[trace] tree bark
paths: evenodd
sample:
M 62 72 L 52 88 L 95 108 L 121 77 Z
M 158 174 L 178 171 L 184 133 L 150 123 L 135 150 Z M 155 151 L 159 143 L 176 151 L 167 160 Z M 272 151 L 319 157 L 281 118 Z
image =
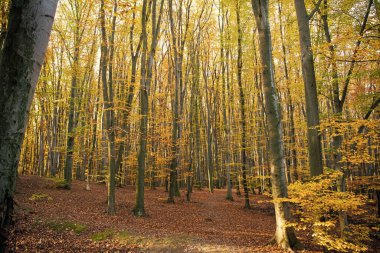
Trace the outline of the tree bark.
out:
M 183 78 L 182 76 L 183 68 L 182 64 L 183 60 L 183 54 L 189 23 L 189 17 L 191 2 L 186 6 L 185 28 L 182 27 L 183 20 L 182 19 L 182 12 L 183 0 L 179 1 L 177 10 L 178 14 L 178 20 L 177 27 L 174 23 L 173 12 L 173 5 L 172 0 L 169 0 L 168 4 L 169 6 L 169 17 L 172 47 L 173 49 L 174 66 L 175 88 L 175 95 L 173 108 L 174 114 L 173 112 L 172 146 L 173 158 L 171 166 L 170 177 L 170 182 L 168 202 L 173 202 L 174 200 L 172 194 L 179 195 L 177 176 L 177 168 L 180 164 L 181 160 L 180 155 L 180 146 L 179 142 L 181 135 L 182 126 L 180 121 L 183 111 L 183 97 L 185 89 L 183 87 Z
M 322 154 L 321 137 L 317 128 L 319 125 L 319 107 L 318 102 L 316 81 L 313 54 L 311 44 L 311 40 L 309 24 L 309 17 L 305 5 L 304 0 L 295 0 L 295 4 L 298 24 L 299 36 L 301 52 L 302 66 L 302 71 L 305 91 L 306 105 L 307 131 L 308 147 L 309 167 L 311 176 L 316 176 L 323 173 Z
M 146 147 L 147 143 L 148 105 L 148 83 L 146 80 L 146 61 L 148 48 L 147 43 L 147 4 L 148 6 L 147 0 L 143 0 L 143 4 L 141 17 L 142 21 L 142 32 L 141 34 L 143 47 L 142 49 L 141 64 L 140 95 L 140 148 L 138 154 L 138 168 L 136 178 L 136 201 L 135 206 L 133 211 L 136 216 L 145 216 L 144 199 L 144 189 L 145 167 L 145 162 L 147 153 L 147 149 Z
M 11 221 L 13 212 L 13 197 L 15 188 L 17 169 L 30 107 L 38 80 L 42 64 L 44 60 L 57 5 L 58 0 L 44 1 L 13 1 L 10 9 L 8 31 L 7 36 L 4 43 L 0 65 L 0 85 L 1 89 L 0 96 L 0 252 L 5 252 L 7 231 Z
M 148 1 L 144 0 L 143 3 L 141 19 L 142 17 L 142 45 L 141 68 L 140 91 L 140 148 L 138 152 L 138 168 L 136 178 L 136 203 L 134 209 L 134 214 L 138 216 L 145 216 L 144 199 L 144 194 L 145 164 L 147 153 L 147 144 L 148 124 L 149 102 L 148 96 L 152 77 L 152 70 L 156 47 L 157 47 L 158 37 L 160 30 L 161 20 L 163 9 L 163 0 L 160 3 L 159 14 L 157 18 L 157 0 L 152 0 L 152 36 L 150 48 L 148 56 L 147 21 L 147 9 Z
M 182 68 L 179 56 L 180 58 L 178 50 L 179 50 L 177 43 L 177 37 L 175 31 L 173 16 L 173 5 L 171 0 L 169 0 L 169 16 L 170 26 L 172 41 L 172 45 L 174 52 L 174 71 L 175 89 L 173 109 L 173 116 L 172 139 L 172 156 L 173 156 L 170 167 L 169 182 L 169 190 L 168 203 L 174 203 L 175 189 L 177 178 L 177 167 L 179 163 L 179 118 L 180 88 L 180 84 L 182 76 L 181 70 Z M 180 7 L 182 7 L 182 1 L 180 1 Z M 178 11 L 182 12 L 182 8 Z
M 69 101 L 69 107 L 68 126 L 67 139 L 66 156 L 64 172 L 64 178 L 69 189 L 71 186 L 72 177 L 73 157 L 73 153 L 75 137 L 75 124 L 76 126 L 75 117 L 75 100 L 77 96 L 77 77 L 79 62 L 79 46 L 76 40 L 74 43 L 75 44 L 73 61 L 71 85 L 71 91 Z
M 259 42 L 264 90 L 265 104 L 270 139 L 269 143 L 271 160 L 270 161 L 271 169 L 272 187 L 276 220 L 276 230 L 274 238 L 277 244 L 284 249 L 291 249 L 297 242 L 296 236 L 293 228 L 286 226 L 290 218 L 289 204 L 285 202 L 275 201 L 279 198 L 287 198 L 287 187 L 285 175 L 283 142 L 282 131 L 282 126 L 280 112 L 280 106 L 276 90 L 274 79 L 272 51 L 271 36 L 269 20 L 268 0 L 264 0 L 260 1 L 252 0 L 252 5 L 259 34 Z
M 293 170 L 290 171 L 291 179 L 290 181 L 293 182 L 298 180 L 298 164 L 297 157 L 296 138 L 294 120 L 294 106 L 290 90 L 290 85 L 288 65 L 286 50 L 285 38 L 284 33 L 285 33 L 282 20 L 282 4 L 278 3 L 278 9 L 280 25 L 281 48 L 282 48 L 285 77 L 286 85 L 286 92 L 288 105 L 287 108 L 289 124 L 289 152 L 291 157 L 289 158 L 292 162 Z
M 250 207 L 249 199 L 249 195 L 247 181 L 247 154 L 246 156 L 247 143 L 246 136 L 247 126 L 245 111 L 245 100 L 243 88 L 242 73 L 243 68 L 242 51 L 242 32 L 240 18 L 240 0 L 236 1 L 236 16 L 237 20 L 238 38 L 238 51 L 237 68 L 237 72 L 239 91 L 240 106 L 241 116 L 241 125 L 242 129 L 241 138 L 241 144 L 242 174 L 242 179 L 244 194 L 245 203 L 244 208 L 249 209 Z
M 108 157 L 108 211 L 107 209 L 108 214 L 113 215 L 116 213 L 115 202 L 115 186 L 116 182 L 115 153 L 115 136 L 114 121 L 113 94 L 112 71 L 111 69 L 108 69 L 109 73 L 108 83 L 107 80 L 107 66 L 113 59 L 113 42 L 115 23 L 115 16 L 112 23 L 113 23 L 112 27 L 113 29 L 110 42 L 110 54 L 108 47 L 105 23 L 105 19 L 104 0 L 101 0 L 100 14 L 101 30 L 102 43 L 101 44 L 101 75 L 103 91 L 103 96 L 105 119 L 105 123 L 107 135 Z M 115 0 L 114 5 L 114 15 L 116 14 L 117 4 L 116 0 Z

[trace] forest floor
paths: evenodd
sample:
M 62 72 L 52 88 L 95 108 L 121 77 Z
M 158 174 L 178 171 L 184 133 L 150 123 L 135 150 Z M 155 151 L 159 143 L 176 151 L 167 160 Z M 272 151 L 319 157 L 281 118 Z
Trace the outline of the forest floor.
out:
M 91 191 L 85 190 L 85 182 L 74 181 L 71 190 L 60 190 L 51 186 L 55 183 L 50 179 L 42 178 L 35 176 L 21 176 L 18 180 L 16 194 L 15 226 L 11 233 L 10 250 L 17 252 L 283 252 L 274 246 L 264 246 L 273 236 L 275 229 L 275 223 L 274 210 L 267 197 L 257 195 L 251 196 L 252 209 L 248 210 L 243 208 L 244 204 L 243 198 L 234 195 L 235 202 L 225 201 L 225 190 L 215 190 L 212 194 L 205 190 L 194 190 L 190 203 L 185 201 L 184 197 L 176 199 L 176 204 L 166 204 L 167 194 L 162 188 L 145 191 L 145 204 L 147 216 L 142 218 L 133 216 L 132 211 L 134 204 L 134 191 L 133 187 L 117 188 L 117 213 L 114 217 L 106 214 L 106 198 L 107 190 L 104 184 L 91 184 Z M 301 237 L 306 248 L 300 252 L 319 252 L 316 248 L 309 244 L 310 240 Z

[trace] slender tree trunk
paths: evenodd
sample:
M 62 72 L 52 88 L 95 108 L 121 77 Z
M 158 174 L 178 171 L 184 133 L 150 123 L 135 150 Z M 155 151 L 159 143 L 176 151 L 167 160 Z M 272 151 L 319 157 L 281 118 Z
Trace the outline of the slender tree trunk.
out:
M 308 145 L 309 165 L 311 176 L 316 176 L 323 173 L 322 154 L 321 137 L 317 128 L 319 125 L 319 109 L 318 102 L 316 81 L 313 54 L 311 44 L 311 40 L 309 24 L 309 17 L 305 5 L 304 0 L 295 0 L 295 4 L 298 24 L 299 32 L 300 48 L 301 46 L 302 69 L 305 91 L 306 105 L 307 131 Z
M 208 73 L 204 72 L 205 80 L 205 85 L 206 93 L 205 91 L 206 96 L 205 98 L 206 102 L 207 120 L 206 126 L 207 136 L 207 167 L 209 186 L 209 191 L 212 193 L 214 189 L 214 170 L 212 154 L 212 135 L 211 116 L 212 112 L 211 111 L 211 102 L 209 99 L 209 90 L 207 83 L 208 83 L 207 78 L 207 74 Z M 206 71 L 208 70 L 203 70 Z
M 230 103 L 226 102 L 229 101 L 229 92 L 230 94 L 229 85 L 229 81 L 227 77 L 227 82 L 225 81 L 226 71 L 226 68 L 228 72 L 228 68 L 224 67 L 224 63 L 221 64 L 223 64 L 222 69 L 222 73 L 223 83 L 222 81 L 223 88 L 222 86 L 223 92 L 223 102 L 224 100 L 223 112 L 224 126 L 225 126 L 224 130 L 226 138 L 225 142 L 226 156 L 226 175 L 227 173 L 226 182 L 227 189 L 226 198 L 228 200 L 233 201 L 232 191 L 231 168 L 231 164 L 230 166 L 231 160 L 230 146 L 231 144 L 231 128 L 230 124 L 232 114 L 230 106 Z M 223 46 L 221 50 L 222 59 L 224 59 L 224 53 Z M 228 64 L 228 61 L 226 61 L 226 64 Z M 228 55 L 225 57 L 228 58 Z M 228 117 L 227 115 L 228 112 Z
M 73 72 L 71 82 L 71 91 L 69 101 L 69 109 L 68 124 L 67 141 L 66 156 L 64 172 L 64 178 L 69 189 L 71 187 L 72 175 L 73 160 L 73 156 L 75 136 L 74 137 L 75 131 L 75 100 L 77 96 L 77 77 L 79 62 L 79 47 L 78 43 L 74 43 L 76 44 L 74 51 L 73 64 L 73 68 L 72 66 Z
M 39 149 L 38 168 L 38 175 L 40 176 L 44 176 L 44 172 L 45 166 L 44 167 L 45 147 L 45 138 L 44 134 L 45 130 L 45 124 L 44 119 L 41 119 L 40 123 L 39 132 Z
M 298 170 L 297 153 L 295 133 L 294 118 L 294 107 L 289 85 L 290 85 L 288 65 L 287 57 L 286 52 L 286 47 L 284 35 L 284 29 L 282 21 L 282 4 L 278 3 L 278 9 L 280 24 L 281 48 L 282 48 L 283 58 L 284 69 L 286 82 L 286 92 L 288 105 L 287 112 L 288 110 L 289 130 L 289 144 L 290 154 L 291 158 L 289 158 L 292 162 L 293 169 L 290 173 L 292 182 L 298 180 Z
M 225 69 L 226 81 L 225 86 L 226 91 L 225 97 L 226 105 L 228 108 L 228 116 L 226 119 L 226 131 L 227 145 L 228 145 L 226 149 L 228 158 L 227 161 L 228 164 L 227 169 L 227 194 L 226 199 L 233 201 L 232 190 L 231 166 L 230 165 L 233 161 L 233 156 L 231 150 L 233 146 L 231 140 L 232 132 L 231 125 L 233 114 L 233 91 L 231 87 L 230 58 L 230 47 L 227 47 L 225 54 Z M 231 39 L 230 38 L 230 33 L 228 20 L 228 16 L 226 17 L 227 35 L 227 40 Z M 222 76 L 223 74 L 223 68 L 222 70 Z
M 193 122 L 194 139 L 194 155 L 195 159 L 194 164 L 195 162 L 196 184 L 198 189 L 202 189 L 203 185 L 203 180 L 201 170 L 201 138 L 200 125 L 199 114 L 200 106 L 199 102 L 200 98 L 199 83 L 200 73 L 199 50 L 196 45 L 193 45 L 192 58 L 193 67 L 192 68 L 192 83 L 193 87 L 192 98 L 192 106 L 194 111 L 193 116 L 194 117 Z
M 0 252 L 5 252 L 5 245 L 8 234 L 7 230 L 11 222 L 14 202 L 13 197 L 15 188 L 17 169 L 29 111 L 48 43 L 58 1 L 54 0 L 50 1 L 12 1 L 10 9 L 8 31 L 7 36 L 4 42 L 0 64 L 0 86 L 2 90 L 0 93 Z
M 58 104 L 54 103 L 52 121 L 51 126 L 52 124 L 52 132 L 51 143 L 49 152 L 50 160 L 50 175 L 51 177 L 55 177 L 58 168 L 58 154 L 59 154 L 56 148 L 58 146 L 59 138 L 59 108 Z M 63 58 L 63 53 L 59 58 L 59 65 L 57 85 L 54 88 L 54 97 L 55 101 L 58 101 L 60 97 L 61 87 L 62 68 Z
M 183 100 L 184 93 L 182 71 L 183 73 L 183 53 L 189 22 L 189 17 L 191 2 L 186 7 L 186 21 L 184 30 L 182 27 L 183 20 L 182 15 L 183 0 L 179 0 L 177 6 L 178 18 L 177 25 L 174 24 L 173 13 L 173 5 L 172 0 L 169 0 L 168 4 L 169 6 L 169 21 L 174 62 L 175 90 L 174 103 L 173 108 L 174 114 L 173 112 L 172 146 L 173 158 L 171 166 L 170 177 L 170 187 L 168 201 L 173 203 L 174 199 L 172 195 L 179 196 L 179 191 L 177 177 L 179 165 L 180 167 L 181 158 L 180 153 L 181 149 L 179 141 L 180 141 L 182 129 L 182 125 L 180 121 L 183 111 Z
M 110 72 L 108 83 L 107 81 L 107 67 L 108 63 L 112 61 L 113 55 L 113 41 L 115 25 L 115 20 L 113 20 L 112 30 L 113 29 L 110 42 L 110 55 L 109 52 L 106 31 L 105 23 L 105 19 L 104 0 L 101 0 L 100 14 L 101 30 L 102 37 L 101 52 L 101 77 L 102 81 L 103 93 L 105 120 L 105 125 L 107 134 L 108 158 L 108 211 L 107 209 L 108 214 L 113 215 L 116 213 L 115 202 L 115 187 L 116 181 L 115 154 L 115 139 L 114 120 L 113 97 L 112 69 L 108 70 Z M 116 13 L 117 4 L 116 0 L 115 0 L 114 5 L 114 18 Z
M 172 144 L 172 155 L 173 157 L 171 162 L 169 178 L 169 190 L 168 203 L 174 203 L 175 189 L 177 181 L 177 168 L 179 161 L 179 116 L 180 84 L 181 74 L 180 69 L 179 54 L 178 50 L 179 50 L 177 43 L 177 38 L 175 32 L 173 16 L 173 11 L 172 7 L 173 7 L 172 1 L 169 0 L 169 14 L 170 26 L 172 41 L 174 52 L 174 77 L 175 83 L 174 98 L 173 111 Z M 178 11 L 182 11 L 181 9 Z
M 221 51 L 222 71 L 222 82 L 223 104 L 223 111 L 224 131 L 225 137 L 224 146 L 226 151 L 225 154 L 226 179 L 226 185 L 227 189 L 226 198 L 228 200 L 233 201 L 232 191 L 231 176 L 231 165 L 230 167 L 231 159 L 231 155 L 229 151 L 229 147 L 231 140 L 230 136 L 231 134 L 230 125 L 230 121 L 229 121 L 231 113 L 230 108 L 227 102 L 228 100 L 229 94 L 229 90 L 225 87 L 228 86 L 226 87 L 230 86 L 226 84 L 226 69 L 225 64 L 226 64 L 224 56 L 224 43 L 222 43 Z M 228 112 L 228 117 L 227 115 Z
M 87 182 L 86 187 L 87 190 L 90 190 L 90 183 L 89 185 L 90 179 L 91 168 L 96 168 L 95 155 L 95 150 L 97 142 L 97 134 L 98 122 L 99 104 L 100 90 L 101 90 L 100 86 L 101 66 L 99 66 L 98 86 L 97 89 L 99 93 L 96 96 L 93 106 L 94 106 L 93 111 L 93 118 L 92 123 L 93 127 L 92 132 L 92 142 L 90 152 L 90 156 L 88 160 L 89 161 L 88 166 Z
M 205 91 L 205 101 L 206 111 L 203 117 L 206 127 L 206 141 L 207 139 L 206 148 L 206 161 L 209 191 L 212 193 L 214 189 L 214 170 L 212 150 L 213 134 L 212 135 L 213 130 L 211 120 L 212 122 L 211 116 L 213 113 L 211 109 L 211 104 L 212 102 L 210 97 L 211 93 L 211 88 L 209 87 L 208 80 L 209 76 L 207 75 L 211 72 L 210 65 L 210 56 L 206 53 L 207 55 L 203 61 L 202 67 L 203 73 L 203 78 Z
M 252 5 L 259 34 L 259 41 L 264 89 L 265 105 L 268 124 L 270 141 L 269 142 L 271 161 L 271 167 L 272 189 L 274 201 L 276 221 L 276 230 L 274 239 L 279 246 L 284 249 L 289 249 L 295 246 L 297 241 L 294 230 L 286 224 L 290 219 L 290 212 L 288 203 L 276 201 L 279 198 L 287 198 L 287 186 L 285 177 L 284 158 L 282 130 L 282 126 L 280 112 L 280 108 L 274 80 L 274 76 L 272 52 L 271 36 L 269 20 L 269 11 L 268 0 L 257 1 L 252 0 Z
M 157 1 L 153 0 L 151 8 L 152 16 L 152 36 L 150 50 L 148 56 L 147 21 L 147 9 L 148 1 L 144 0 L 142 10 L 142 31 L 141 35 L 142 39 L 141 73 L 140 88 L 140 148 L 138 152 L 138 168 L 136 178 L 136 201 L 134 209 L 134 214 L 138 216 L 145 216 L 144 199 L 144 194 L 145 164 L 147 153 L 147 144 L 148 124 L 149 102 L 148 96 L 152 77 L 152 70 L 156 47 L 157 47 L 158 37 L 160 30 L 161 20 L 164 0 L 161 0 L 159 14 L 157 19 Z
M 250 208 L 249 197 L 247 178 L 247 154 L 246 156 L 247 143 L 246 136 L 247 126 L 245 111 L 245 100 L 243 88 L 242 75 L 243 64 L 242 55 L 242 33 L 240 21 L 240 0 L 238 0 L 236 6 L 236 12 L 238 32 L 238 51 L 237 72 L 239 91 L 240 104 L 241 118 L 242 131 L 241 142 L 241 148 L 242 170 L 242 180 L 244 193 L 245 203 L 244 207 L 248 209 Z
M 74 43 L 74 50 L 71 63 L 71 68 L 72 72 L 71 79 L 71 89 L 69 101 L 68 122 L 67 140 L 65 165 L 64 170 L 64 178 L 67 184 L 66 186 L 69 188 L 71 187 L 72 174 L 73 166 L 73 157 L 75 141 L 76 133 L 76 128 L 79 121 L 79 112 L 84 99 L 80 99 L 82 96 L 81 89 L 83 86 L 86 79 L 84 75 L 82 86 L 80 80 L 80 73 L 79 69 L 80 65 L 80 50 L 82 39 L 83 31 L 86 27 L 82 23 L 86 20 L 83 20 L 81 15 L 77 15 L 83 10 L 78 6 L 79 2 L 75 0 L 73 4 L 77 7 L 73 10 L 75 18 L 74 19 Z M 76 110 L 76 104 L 78 105 Z M 78 170 L 81 168 L 77 168 Z
M 147 143 L 148 105 L 148 87 L 146 79 L 146 70 L 147 44 L 147 21 L 146 23 L 147 15 L 147 0 L 144 0 L 142 10 L 142 31 L 141 36 L 143 45 L 141 61 L 141 69 L 140 92 L 140 148 L 138 154 L 138 166 L 136 182 L 136 203 L 133 211 L 135 215 L 140 216 L 145 216 L 144 199 L 144 189 L 145 167 L 145 162 L 147 153 L 147 149 L 146 147 Z

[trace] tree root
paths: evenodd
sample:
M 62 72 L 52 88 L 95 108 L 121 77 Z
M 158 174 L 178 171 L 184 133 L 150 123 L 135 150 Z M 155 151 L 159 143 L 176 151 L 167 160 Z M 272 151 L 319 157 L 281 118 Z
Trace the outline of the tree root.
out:
M 268 242 L 263 245 L 266 246 L 272 246 L 276 244 L 276 240 L 274 235 Z

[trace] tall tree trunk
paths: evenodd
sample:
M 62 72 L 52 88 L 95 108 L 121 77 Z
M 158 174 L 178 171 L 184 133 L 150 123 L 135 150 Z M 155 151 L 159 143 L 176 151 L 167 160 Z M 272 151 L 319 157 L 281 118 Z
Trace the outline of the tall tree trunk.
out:
M 208 84 L 208 80 L 209 76 L 207 75 L 211 72 L 210 65 L 210 56 L 207 52 L 205 58 L 202 63 L 202 70 L 205 91 L 205 99 L 206 113 L 203 117 L 206 127 L 206 141 L 207 139 L 206 147 L 207 151 L 205 152 L 206 154 L 207 173 L 208 179 L 209 191 L 212 193 L 214 189 L 214 169 L 212 151 L 212 138 L 213 140 L 212 129 L 211 116 L 213 113 L 211 109 L 211 99 L 210 97 L 211 93 L 211 89 Z
M 289 145 L 290 153 L 289 151 L 291 157 L 289 158 L 292 162 L 293 170 L 290 171 L 291 177 L 291 182 L 298 181 L 298 168 L 297 155 L 296 140 L 294 120 L 294 108 L 293 101 L 291 96 L 290 87 L 288 64 L 286 52 L 286 47 L 284 35 L 285 31 L 284 30 L 282 19 L 282 4 L 279 0 L 278 5 L 278 9 L 280 25 L 281 48 L 282 48 L 285 77 L 286 83 L 286 93 L 288 105 L 287 112 L 288 112 L 289 128 Z
M 226 169 L 226 185 L 227 189 L 226 194 L 226 199 L 232 201 L 233 201 L 232 191 L 231 174 L 231 165 L 230 167 L 231 159 L 231 155 L 229 151 L 231 130 L 230 121 L 231 112 L 230 108 L 229 97 L 229 80 L 226 75 L 226 71 L 228 70 L 228 60 L 227 62 L 228 54 L 228 50 L 225 50 L 226 45 L 225 40 L 225 24 L 228 17 L 224 10 L 224 6 L 221 0 L 220 2 L 219 17 L 220 41 L 220 56 L 222 77 L 222 105 L 223 111 L 224 133 L 225 134 L 223 146 L 225 151 L 225 157 L 224 161 Z
M 58 103 L 54 103 L 52 121 L 51 126 L 52 124 L 52 135 L 50 148 L 49 152 L 50 160 L 50 175 L 51 177 L 55 177 L 58 168 L 58 164 L 59 152 L 55 149 L 58 145 L 59 139 L 59 108 Z M 60 97 L 61 87 L 62 68 L 63 58 L 63 54 L 61 54 L 59 58 L 58 67 L 59 65 L 58 75 L 58 79 L 56 85 L 53 90 L 54 90 L 54 92 L 53 96 L 55 101 L 58 101 Z
M 147 0 L 143 0 L 143 4 L 141 17 L 142 21 L 142 32 L 141 34 L 143 47 L 142 49 L 141 64 L 140 95 L 140 136 L 140 146 L 138 154 L 138 168 L 136 178 L 136 201 L 134 209 L 134 214 L 138 216 L 145 216 L 144 199 L 144 189 L 145 167 L 145 163 L 147 152 L 147 142 L 148 106 L 148 81 L 146 79 L 146 61 L 148 48 L 147 41 Z
M 200 107 L 200 93 L 199 89 L 200 73 L 199 50 L 198 45 L 194 44 L 192 50 L 191 57 L 193 65 L 192 70 L 192 81 L 193 91 L 191 94 L 192 98 L 193 118 L 194 118 L 192 122 L 193 126 L 194 136 L 195 140 L 194 141 L 194 150 L 196 179 L 196 184 L 198 189 L 202 189 L 203 183 L 203 179 L 201 171 L 201 141 L 200 122 L 199 118 L 200 112 L 199 113 Z
M 168 4 L 169 6 L 169 17 L 171 37 L 172 46 L 173 50 L 174 66 L 175 88 L 175 93 L 173 109 L 174 113 L 173 112 L 172 146 L 173 158 L 171 166 L 170 177 L 170 185 L 168 202 L 173 202 L 174 200 L 172 194 L 179 196 L 178 182 L 177 181 L 178 167 L 181 161 L 180 152 L 181 147 L 179 142 L 181 135 L 182 125 L 180 121 L 183 111 L 183 98 L 185 90 L 183 87 L 183 78 L 182 76 L 183 68 L 182 64 L 183 60 L 183 54 L 189 23 L 191 0 L 186 7 L 185 29 L 182 26 L 183 22 L 182 17 L 182 12 L 183 0 L 179 0 L 177 7 L 178 16 L 177 27 L 174 23 L 173 12 L 173 5 L 172 0 L 169 0 Z
M 50 35 L 58 0 L 50 1 L 12 1 L 9 17 L 8 33 L 4 43 L 0 65 L 0 85 L 1 89 L 0 96 L 0 252 L 5 252 L 7 231 L 12 218 L 14 201 L 13 198 L 15 188 L 17 169 L 26 126 L 27 122 L 28 114 L 44 58 Z
M 74 47 L 74 51 L 71 60 L 71 68 L 72 72 L 71 79 L 71 89 L 69 101 L 68 120 L 68 124 L 66 154 L 65 164 L 64 171 L 64 178 L 67 184 L 67 187 L 70 189 L 71 185 L 73 165 L 73 156 L 75 143 L 76 133 L 76 128 L 79 121 L 79 112 L 81 109 L 81 105 L 83 102 L 81 90 L 86 80 L 87 70 L 84 76 L 81 84 L 80 79 L 80 49 L 82 42 L 83 32 L 85 28 L 85 21 L 80 13 L 83 11 L 83 7 L 78 0 L 74 0 L 72 4 L 76 6 L 72 10 L 75 18 L 73 19 L 74 25 L 74 41 L 73 43 Z M 76 103 L 78 104 L 76 110 Z
M 308 145 L 309 165 L 311 176 L 316 176 L 323 173 L 322 154 L 321 137 L 317 128 L 319 125 L 319 109 L 318 102 L 316 81 L 313 54 L 311 44 L 311 40 L 309 24 L 309 19 L 310 19 L 305 6 L 304 0 L 295 0 L 295 4 L 298 24 L 299 36 L 302 60 L 302 70 L 304 83 L 306 103 L 307 132 Z
M 73 70 L 71 81 L 71 91 L 69 101 L 69 106 L 68 127 L 67 138 L 66 157 L 64 171 L 64 178 L 69 189 L 71 186 L 72 177 L 73 157 L 73 153 L 75 137 L 74 135 L 75 133 L 75 100 L 77 96 L 77 78 L 79 62 L 79 46 L 76 40 L 75 43 L 73 62 L 72 70 Z
M 148 1 L 144 0 L 142 10 L 142 31 L 141 35 L 142 39 L 141 73 L 140 88 L 140 148 L 138 152 L 138 168 L 136 178 L 136 201 L 134 209 L 134 214 L 138 216 L 145 216 L 144 199 L 145 164 L 147 153 L 147 144 L 148 124 L 149 102 L 148 96 L 152 77 L 152 70 L 156 47 L 157 47 L 158 37 L 160 32 L 161 18 L 162 17 L 164 0 L 161 0 L 160 5 L 159 14 L 157 18 L 157 0 L 153 0 L 151 8 L 152 16 L 152 35 L 150 48 L 148 56 L 147 20 L 147 9 Z
M 109 73 L 110 71 L 108 82 L 107 81 L 107 66 L 109 62 L 111 67 L 113 67 L 111 63 L 113 59 L 113 40 L 115 28 L 115 22 L 117 6 L 117 0 L 114 0 L 114 17 L 112 23 L 112 33 L 110 41 L 110 52 L 109 52 L 107 40 L 105 20 L 104 0 L 101 0 L 100 14 L 101 30 L 102 37 L 101 50 L 101 75 L 103 91 L 104 108 L 105 118 L 104 116 L 107 135 L 108 157 L 108 214 L 113 215 L 116 213 L 115 202 L 115 186 L 116 182 L 115 153 L 115 137 L 114 120 L 113 95 L 112 68 L 108 69 Z
M 172 41 L 172 45 L 174 52 L 174 71 L 175 89 L 174 93 L 173 114 L 172 140 L 172 156 L 173 156 L 170 167 L 169 182 L 169 190 L 168 203 L 174 203 L 175 189 L 177 181 L 177 167 L 179 163 L 179 112 L 180 94 L 181 70 L 182 66 L 178 65 L 181 64 L 179 59 L 179 55 L 177 41 L 176 31 L 175 30 L 173 16 L 173 5 L 171 0 L 169 0 L 169 14 L 170 26 Z M 182 6 L 182 1 L 180 1 L 180 7 Z M 178 11 L 182 12 L 181 8 Z
M 242 180 L 244 193 L 245 203 L 245 208 L 250 209 L 249 196 L 247 181 L 247 159 L 246 155 L 247 143 L 246 136 L 247 126 L 245 111 L 245 100 L 243 88 L 242 75 L 243 64 L 242 55 L 242 33 L 240 21 L 240 0 L 236 1 L 236 15 L 237 19 L 238 37 L 238 51 L 237 68 L 237 72 L 239 91 L 241 118 L 242 131 L 241 140 L 241 148 L 242 170 Z
M 274 76 L 272 52 L 271 36 L 269 20 L 268 0 L 264 0 L 260 1 L 252 0 L 252 5 L 259 34 L 259 43 L 261 59 L 263 83 L 264 87 L 265 106 L 268 124 L 270 141 L 269 142 L 271 161 L 270 159 L 271 169 L 272 187 L 276 220 L 276 230 L 274 239 L 279 246 L 284 249 L 289 249 L 296 245 L 297 241 L 294 230 L 286 224 L 290 219 L 290 212 L 288 204 L 285 202 L 275 201 L 279 198 L 287 198 L 287 187 L 285 175 L 283 142 L 282 131 L 282 126 L 280 112 L 280 108 L 274 80 Z

